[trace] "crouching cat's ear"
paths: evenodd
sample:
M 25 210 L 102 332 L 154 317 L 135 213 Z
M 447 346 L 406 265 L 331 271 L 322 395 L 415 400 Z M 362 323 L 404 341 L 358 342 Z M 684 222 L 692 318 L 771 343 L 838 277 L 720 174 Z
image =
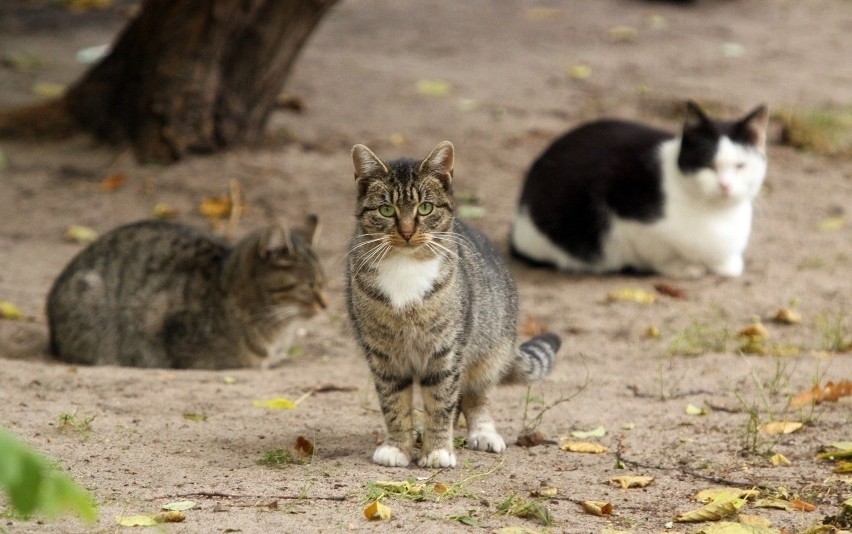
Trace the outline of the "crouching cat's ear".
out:
M 294 249 L 290 230 L 281 223 L 271 225 L 262 231 L 258 243 L 258 255 L 263 259 L 285 267 L 294 264 L 291 256 Z
M 739 140 L 754 147 L 761 152 L 765 152 L 769 114 L 768 109 L 766 105 L 761 105 L 753 110 L 736 124 L 736 130 Z
M 419 172 L 426 172 L 438 178 L 447 185 L 451 182 L 453 175 L 454 153 L 454 147 L 451 142 L 445 140 L 438 144 L 424 161 L 420 165 Z

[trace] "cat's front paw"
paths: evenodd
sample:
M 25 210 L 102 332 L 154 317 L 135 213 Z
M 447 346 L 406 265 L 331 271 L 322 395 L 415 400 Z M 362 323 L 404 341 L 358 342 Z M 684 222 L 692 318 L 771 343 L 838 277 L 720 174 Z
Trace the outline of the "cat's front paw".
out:
M 495 453 L 501 453 L 507 448 L 504 440 L 494 429 L 479 429 L 471 432 L 467 437 L 467 448 L 471 449 Z
M 455 453 L 446 449 L 436 449 L 421 457 L 418 461 L 420 467 L 438 468 L 455 467 L 457 462 Z
M 380 465 L 388 467 L 405 467 L 409 465 L 410 459 L 408 455 L 399 448 L 388 444 L 383 444 L 376 449 L 373 456 L 373 461 Z
M 729 277 L 736 277 L 742 275 L 744 268 L 744 262 L 742 256 L 733 256 L 724 262 L 711 268 L 718 275 Z

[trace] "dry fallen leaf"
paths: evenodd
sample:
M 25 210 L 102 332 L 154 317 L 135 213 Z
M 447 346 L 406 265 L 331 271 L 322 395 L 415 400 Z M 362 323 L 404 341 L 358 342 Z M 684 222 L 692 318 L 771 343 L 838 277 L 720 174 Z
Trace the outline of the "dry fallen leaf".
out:
M 658 338 L 661 336 L 661 332 L 658 327 L 652 326 L 648 326 L 645 332 L 645 336 L 651 338 Z
M 718 521 L 720 522 L 707 525 L 695 534 L 780 534 L 779 530 L 766 527 L 759 525 L 751 525 L 741 522 L 737 523 L 729 521 Z
M 753 340 L 761 340 L 770 338 L 769 333 L 763 324 L 759 322 L 756 322 L 749 325 L 738 332 L 738 336 L 747 337 Z
M 847 461 L 843 461 L 838 464 L 832 471 L 833 473 L 838 474 L 848 474 L 852 473 L 852 462 Z
M 802 316 L 797 312 L 788 308 L 779 308 L 771 319 L 774 323 L 790 325 L 802 323 Z
M 699 491 L 695 496 L 694 500 L 704 503 L 721 500 L 729 500 L 733 498 L 744 499 L 752 499 L 757 497 L 761 492 L 756 489 L 744 489 L 733 487 L 715 487 Z
M 420 79 L 416 85 L 416 89 L 419 94 L 424 95 L 437 97 L 446 96 L 451 92 L 452 88 L 451 84 L 446 81 L 438 79 Z
M 153 516 L 153 520 L 157 523 L 173 523 L 182 522 L 187 518 L 183 512 L 175 510 L 171 510 L 158 513 Z
M 685 408 L 685 412 L 687 415 L 700 416 L 708 415 L 709 411 L 706 407 L 698 407 L 692 404 L 688 404 Z
M 585 431 L 572 431 L 570 436 L 580 439 L 586 439 L 594 437 L 602 437 L 606 435 L 605 427 L 599 426 L 591 430 Z
M 654 284 L 654 289 L 661 294 L 672 297 L 672 298 L 683 299 L 687 298 L 687 294 L 685 290 L 664 282 Z
M 804 424 L 800 422 L 786 421 L 777 421 L 759 425 L 758 430 L 764 434 L 773 435 L 783 435 L 792 433 L 800 429 Z
M 365 517 L 369 520 L 386 520 L 391 518 L 391 511 L 389 507 L 378 501 L 372 501 L 364 510 Z
M 80 244 L 87 244 L 97 239 L 98 235 L 96 231 L 88 227 L 80 225 L 71 225 L 66 231 L 63 237 L 66 241 L 74 242 Z
M 157 523 L 152 516 L 138 515 L 134 515 L 132 516 L 116 516 L 115 519 L 117 524 L 121 526 L 133 527 L 138 526 L 155 526 Z
M 765 498 L 756 500 L 751 506 L 754 508 L 764 508 L 779 509 L 783 510 L 792 511 L 791 503 L 785 500 L 776 498 Z
M 529 317 L 519 326 L 519 332 L 525 337 L 532 337 L 549 331 L 548 326 L 538 319 L 533 317 Z
M 566 72 L 569 77 L 576 80 L 582 80 L 586 79 L 590 77 L 592 71 L 590 66 L 586 64 L 574 64 L 567 67 Z
M 225 195 L 214 197 L 204 197 L 199 205 L 199 212 L 204 216 L 215 219 L 222 219 L 226 218 L 230 215 L 232 207 L 230 199 L 227 195 Z
M 799 498 L 794 498 L 790 503 L 793 510 L 807 512 L 811 512 L 816 510 L 816 506 Z
M 161 510 L 174 511 L 185 511 L 193 508 L 198 504 L 194 501 L 187 500 L 183 501 L 178 501 L 165 504 L 161 506 Z
M 787 459 L 782 453 L 777 453 L 770 458 L 770 463 L 774 466 L 787 466 L 792 465 L 789 459 Z
M 608 35 L 613 41 L 620 42 L 630 42 L 635 40 L 638 35 L 638 30 L 629 26 L 620 25 L 612 27 L 608 31 Z
M 612 478 L 611 481 L 623 489 L 634 488 L 642 488 L 647 486 L 654 481 L 654 477 L 648 476 L 635 476 L 626 475 Z
M 754 515 L 738 514 L 737 519 L 741 524 L 754 527 L 764 528 L 768 528 L 772 525 L 771 521 L 763 517 Z
M 271 409 L 282 410 L 286 409 L 291 410 L 296 408 L 297 404 L 286 398 L 281 397 L 264 400 L 253 400 L 253 406 L 256 407 L 267 408 Z
M 108 176 L 101 181 L 100 186 L 101 190 L 111 192 L 116 190 L 123 186 L 128 180 L 128 175 L 121 173 Z
M 657 298 L 655 294 L 639 288 L 621 288 L 607 294 L 607 300 L 611 302 L 616 301 L 623 301 L 634 302 L 644 304 L 651 304 L 655 302 Z
M 299 435 L 296 439 L 294 447 L 295 451 L 303 458 L 312 457 L 315 451 L 315 448 L 312 442 L 303 436 Z
M 611 503 L 600 501 L 582 501 L 581 505 L 584 511 L 592 515 L 602 517 L 611 515 L 614 507 Z
M 807 405 L 814 404 L 819 404 L 826 401 L 835 402 L 844 397 L 848 397 L 852 396 L 852 381 L 846 380 L 842 380 L 837 383 L 831 381 L 827 382 L 825 386 L 816 385 L 813 389 L 797 394 L 790 402 L 788 408 L 796 408 Z
M 547 440 L 545 435 L 539 431 L 525 431 L 518 436 L 516 443 L 519 446 L 528 448 L 539 445 L 543 443 Z
M 822 220 L 818 222 L 817 227 L 818 230 L 824 232 L 829 232 L 841 230 L 845 225 L 845 221 L 843 217 L 830 217 Z
M 155 204 L 152 210 L 152 213 L 155 218 L 165 219 L 166 218 L 175 218 L 178 214 L 177 210 L 171 206 L 165 203 L 160 202 Z
M 542 487 L 536 492 L 538 496 L 550 498 L 556 497 L 558 493 L 558 489 L 554 487 Z
M 608 452 L 608 449 L 602 445 L 597 443 L 573 441 L 568 441 L 563 443 L 560 447 L 561 450 L 569 452 L 586 453 L 599 454 Z
M 440 495 L 445 494 L 448 490 L 449 492 L 449 487 L 442 483 L 435 483 L 432 487 L 432 489 L 435 493 Z
M 692 522 L 715 521 L 735 515 L 740 507 L 745 503 L 744 499 L 735 499 L 724 499 L 713 501 L 705 505 L 700 508 L 679 514 L 674 519 L 675 522 Z
M 19 308 L 11 302 L 3 300 L 0 300 L 0 319 L 6 319 L 15 320 L 23 318 L 23 314 Z

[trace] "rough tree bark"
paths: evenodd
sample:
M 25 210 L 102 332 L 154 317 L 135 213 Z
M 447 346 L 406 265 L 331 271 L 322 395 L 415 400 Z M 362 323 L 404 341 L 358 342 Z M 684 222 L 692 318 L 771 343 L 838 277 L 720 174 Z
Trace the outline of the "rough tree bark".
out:
M 300 50 L 322 17 L 337 0 L 145 0 L 138 16 L 123 30 L 111 52 L 68 90 L 61 104 L 79 126 L 108 141 L 131 143 L 140 162 L 172 162 L 191 152 L 210 152 L 239 143 L 255 141 L 262 133 L 281 89 Z

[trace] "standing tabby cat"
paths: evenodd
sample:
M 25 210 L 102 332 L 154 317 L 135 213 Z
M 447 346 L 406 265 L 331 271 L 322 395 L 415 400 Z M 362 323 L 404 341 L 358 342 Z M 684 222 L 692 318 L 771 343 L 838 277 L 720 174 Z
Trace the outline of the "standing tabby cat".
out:
M 737 122 L 720 122 L 709 119 L 696 104 L 689 101 L 681 137 L 639 124 L 614 120 L 601 120 L 584 125 L 557 139 L 534 163 L 527 175 L 511 234 L 512 253 L 534 262 L 551 264 L 561 269 L 601 273 L 630 268 L 677 277 L 695 277 L 709 272 L 735 277 L 743 272 L 743 255 L 751 230 L 752 202 L 760 190 L 766 171 L 765 145 L 768 111 L 762 105 Z
M 165 221 L 145 221 L 124 226 L 109 232 L 80 252 L 64 270 L 49 293 L 47 307 L 51 338 L 51 351 L 59 358 L 72 363 L 150 367 L 215 369 L 256 366 L 280 349 L 283 334 L 296 316 L 309 317 L 325 305 L 321 291 L 326 278 L 311 246 L 318 226 L 315 216 L 310 218 L 304 230 L 291 230 L 276 224 L 249 235 L 232 247 L 193 228 Z
M 386 441 L 374 452 L 373 461 L 384 466 L 407 466 L 414 456 L 413 387 L 419 383 L 426 421 L 418 465 L 433 467 L 456 466 L 452 430 L 459 411 L 464 414 L 468 429 L 467 446 L 472 449 L 501 453 L 506 447 L 488 412 L 488 394 L 499 382 L 538 379 L 548 374 L 560 342 L 556 334 L 542 334 L 516 347 L 517 297 L 512 277 L 494 247 L 481 235 L 456 219 L 452 187 L 454 145 L 444 140 L 425 160 L 399 159 L 386 164 L 361 144 L 352 148 L 357 190 L 356 231 L 352 240 L 347 269 L 347 301 L 355 333 L 370 367 L 387 427 Z

